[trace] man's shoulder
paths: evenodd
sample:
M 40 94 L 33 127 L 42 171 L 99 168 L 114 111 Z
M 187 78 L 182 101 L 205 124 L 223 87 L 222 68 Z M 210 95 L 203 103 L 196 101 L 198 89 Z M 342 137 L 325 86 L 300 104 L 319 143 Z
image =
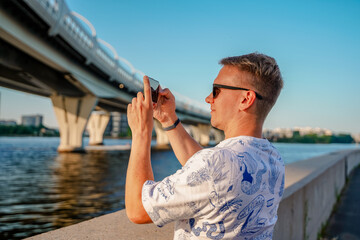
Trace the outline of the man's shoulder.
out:
M 215 146 L 213 147 L 205 148 L 199 151 L 193 155 L 193 158 L 200 159 L 198 158 L 205 159 L 211 159 L 220 155 L 227 154 L 235 152 L 236 151 L 232 148 L 227 146 Z
M 225 148 L 221 147 L 221 148 L 214 146 L 216 147 L 211 147 L 202 149 L 197 152 L 188 160 L 184 166 L 184 168 L 188 168 L 190 167 L 192 168 L 196 166 L 200 167 L 201 166 L 208 166 L 215 161 L 219 160 L 219 159 L 223 158 L 222 156 L 226 155 L 230 155 L 233 151 L 229 148 Z
M 278 151 L 267 139 L 263 138 L 258 138 L 250 136 L 239 136 L 233 138 L 227 139 L 219 143 L 215 148 L 224 149 L 228 149 L 232 151 L 239 152 L 261 152 L 278 153 Z

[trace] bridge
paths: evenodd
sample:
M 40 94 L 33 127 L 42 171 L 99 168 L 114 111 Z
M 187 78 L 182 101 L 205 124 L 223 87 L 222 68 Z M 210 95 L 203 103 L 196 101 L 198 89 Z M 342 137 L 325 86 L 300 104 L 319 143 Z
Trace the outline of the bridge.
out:
M 102 144 L 104 132 L 110 117 L 109 112 L 126 112 L 127 105 L 136 94 L 143 89 L 142 78 L 144 74 L 124 58 L 120 57 L 111 45 L 97 36 L 95 29 L 87 19 L 78 13 L 71 11 L 64 0 L 17 0 L 12 1 L 0 1 L 0 86 L 51 98 L 55 114 L 59 124 L 60 138 L 60 145 L 57 151 L 83 151 L 83 134 L 86 126 L 90 136 L 90 145 Z M 214 134 L 217 141 L 221 140 L 221 132 L 211 128 L 210 124 L 210 114 L 194 101 L 179 94 L 175 94 L 176 100 L 176 112 L 183 123 L 188 125 L 194 138 L 204 145 L 208 144 L 210 131 Z M 159 123 L 155 121 L 155 130 L 157 138 L 157 144 L 167 144 L 168 140 Z

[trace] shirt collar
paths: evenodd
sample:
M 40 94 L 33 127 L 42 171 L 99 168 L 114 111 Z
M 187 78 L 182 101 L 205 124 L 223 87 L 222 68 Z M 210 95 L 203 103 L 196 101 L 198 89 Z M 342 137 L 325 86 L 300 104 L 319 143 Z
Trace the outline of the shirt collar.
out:
M 241 141 L 248 142 L 246 143 L 252 142 L 260 144 L 267 144 L 270 142 L 267 139 L 263 138 L 258 138 L 250 136 L 238 136 L 230 138 L 229 138 L 222 141 L 216 146 L 220 147 L 224 146 L 232 142 Z

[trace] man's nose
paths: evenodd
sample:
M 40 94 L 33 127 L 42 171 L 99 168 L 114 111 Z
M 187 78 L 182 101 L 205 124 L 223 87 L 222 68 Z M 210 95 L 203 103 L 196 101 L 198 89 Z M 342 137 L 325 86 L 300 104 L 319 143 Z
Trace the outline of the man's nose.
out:
M 206 102 L 209 103 L 209 104 L 213 102 L 213 100 L 212 93 L 210 93 L 205 99 Z

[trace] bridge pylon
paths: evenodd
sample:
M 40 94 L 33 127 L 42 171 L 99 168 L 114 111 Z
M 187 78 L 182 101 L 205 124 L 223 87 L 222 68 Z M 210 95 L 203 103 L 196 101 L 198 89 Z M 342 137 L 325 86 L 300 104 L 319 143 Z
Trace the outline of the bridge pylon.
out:
M 169 144 L 169 140 L 167 135 L 165 131 L 164 131 L 160 122 L 156 120 L 154 120 L 154 127 L 156 134 L 156 145 L 159 146 L 164 146 Z
M 55 114 L 59 125 L 60 137 L 60 144 L 58 148 L 58 152 L 84 152 L 83 141 L 83 134 L 90 115 L 92 111 L 95 107 L 97 103 L 98 98 L 92 95 L 86 95 L 83 97 L 71 97 L 54 94 L 51 97 Z
M 200 124 L 196 125 L 191 125 L 191 129 L 192 133 L 194 139 L 201 144 L 201 145 L 206 146 L 209 144 L 210 139 L 209 132 L 210 134 L 211 125 L 205 124 Z
M 108 112 L 98 111 L 94 111 L 90 116 L 87 126 L 87 130 L 89 133 L 89 145 L 103 145 L 103 139 L 105 131 L 110 119 L 110 113 Z
M 211 133 L 214 137 L 215 143 L 217 144 L 224 140 L 224 132 L 220 130 L 213 128 L 211 129 Z

